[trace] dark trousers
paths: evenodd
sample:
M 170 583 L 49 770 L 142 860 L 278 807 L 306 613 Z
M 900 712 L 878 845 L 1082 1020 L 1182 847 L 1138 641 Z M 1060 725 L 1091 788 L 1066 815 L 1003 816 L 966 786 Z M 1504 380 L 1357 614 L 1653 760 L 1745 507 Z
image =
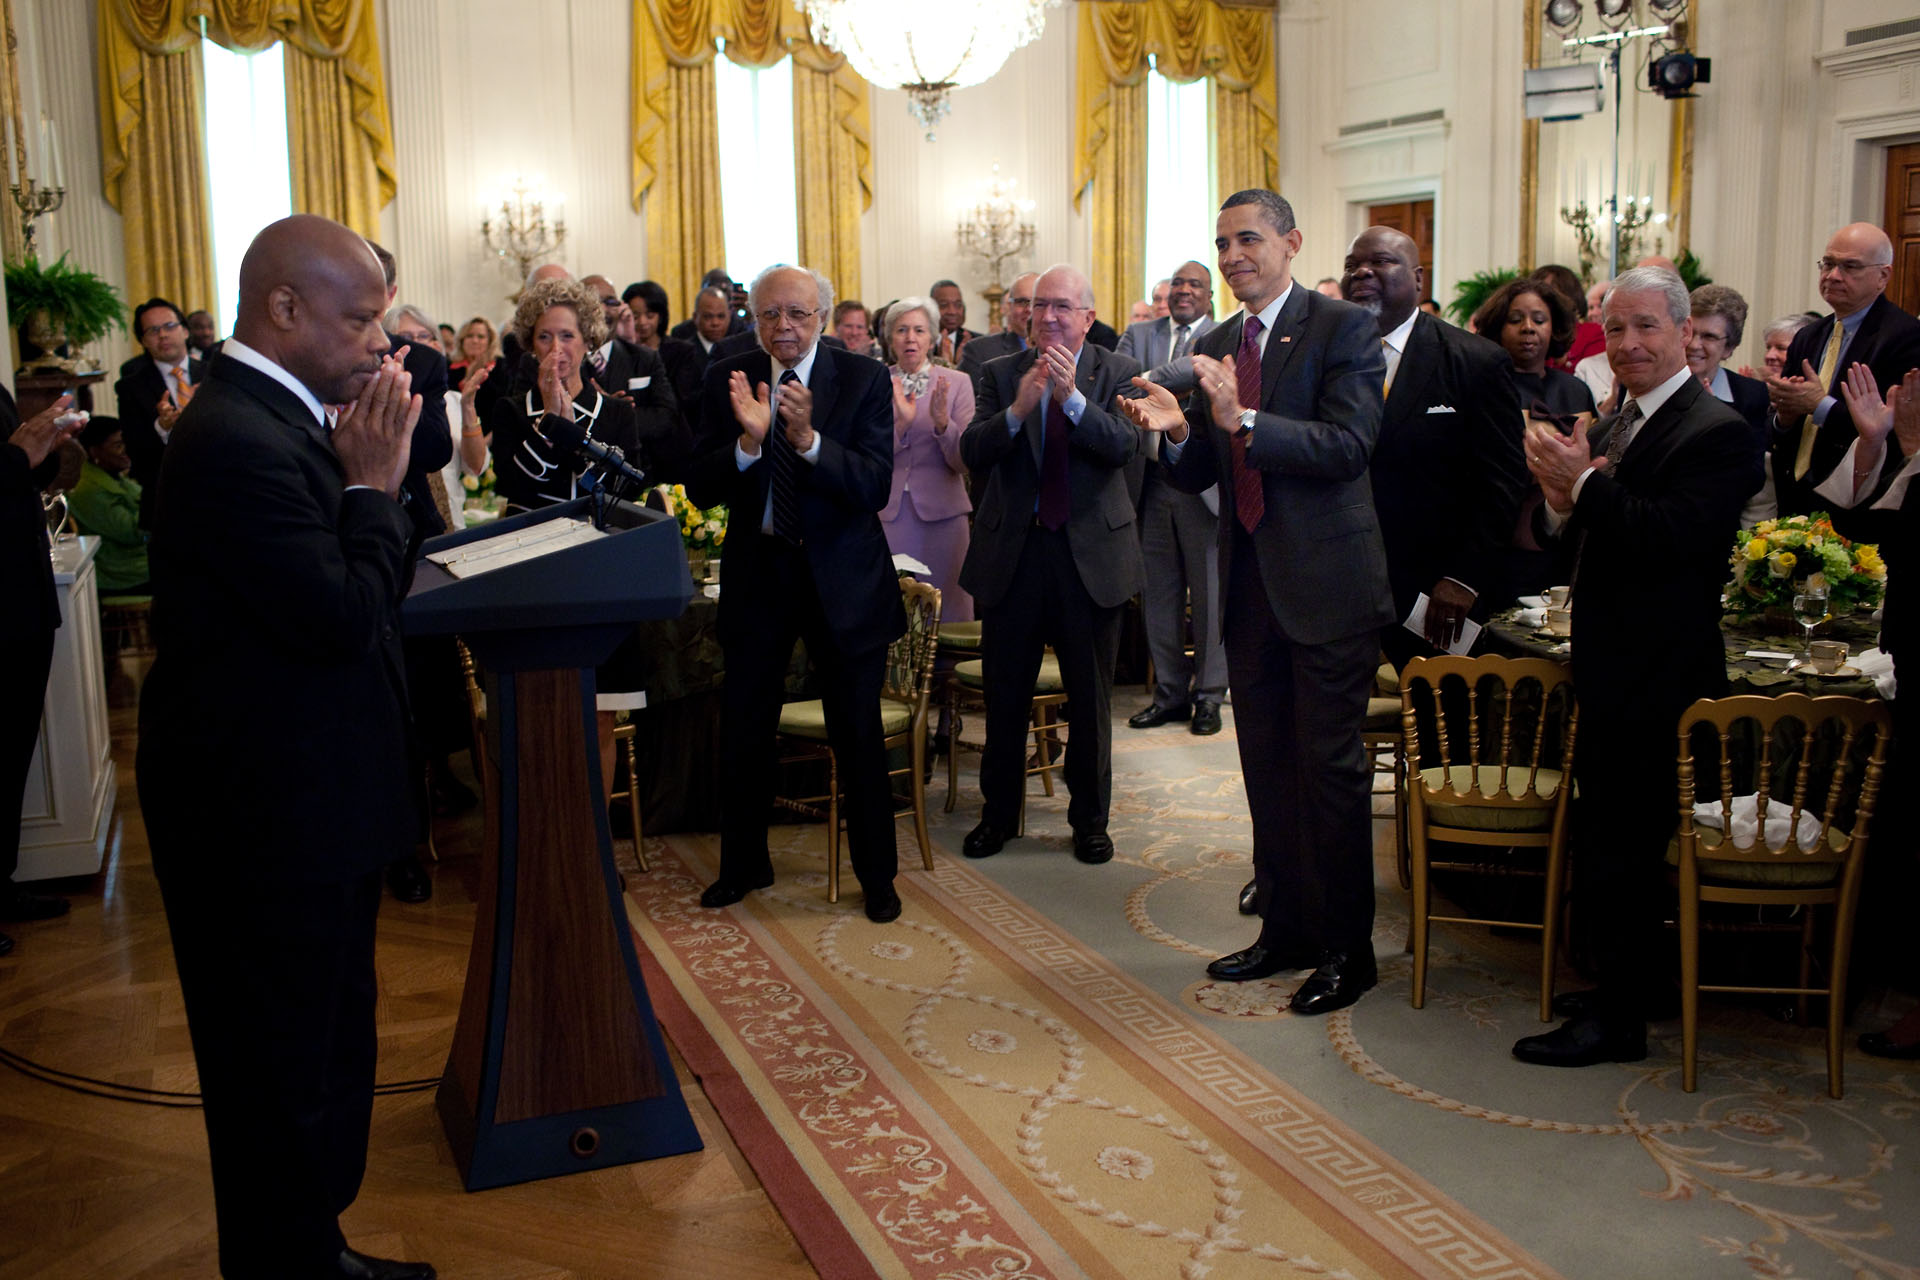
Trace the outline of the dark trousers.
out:
M 1665 882 L 1664 858 L 1678 821 L 1678 777 L 1676 731 L 1680 714 L 1691 701 L 1667 698 L 1624 711 L 1591 701 L 1582 706 L 1575 769 L 1578 789 L 1573 809 L 1571 874 L 1575 946 L 1590 958 L 1601 995 L 1602 1018 L 1618 1024 L 1644 1024 L 1649 991 L 1675 978 L 1661 916 L 1673 897 Z
M 1218 706 L 1224 696 L 1227 677 L 1220 627 L 1221 600 L 1218 587 L 1217 518 L 1199 496 L 1175 490 L 1154 468 L 1148 470 L 1139 531 L 1146 574 L 1141 597 L 1148 647 L 1154 666 L 1153 703 L 1174 709 L 1198 702 Z M 1189 606 L 1191 610 L 1194 653 L 1190 659 L 1184 647 Z
M 41 728 L 55 635 L 51 627 L 14 638 L 15 656 L 11 669 L 0 685 L 0 894 L 18 870 L 20 832 L 26 782 Z
M 855 654 L 844 652 L 827 624 L 814 579 L 803 550 L 774 545 L 771 538 L 762 540 L 775 565 L 762 582 L 765 598 L 758 623 L 730 639 L 724 649 L 722 756 L 728 796 L 722 824 L 721 878 L 754 882 L 772 871 L 766 835 L 774 791 L 775 745 L 785 679 L 796 639 L 803 639 L 821 693 L 829 743 L 834 752 L 844 801 L 851 864 L 863 887 L 889 886 L 897 869 L 894 818 L 880 705 L 886 658 L 884 646 Z
M 1065 530 L 1051 531 L 1035 526 L 1027 537 L 1007 595 L 983 614 L 982 651 L 986 705 L 986 739 L 980 771 L 984 821 L 1006 832 L 1016 829 L 1024 796 L 1031 699 L 1046 645 L 1055 650 L 1071 715 L 1071 728 L 1061 770 L 1070 793 L 1068 818 L 1075 833 L 1100 834 L 1107 829 L 1111 786 L 1111 694 L 1123 606 L 1104 608 L 1094 604 L 1081 582 Z
M 1370 954 L 1374 910 L 1370 763 L 1361 744 L 1361 728 L 1378 661 L 1378 631 L 1308 646 L 1291 640 L 1275 615 L 1261 580 L 1252 542 L 1236 530 L 1225 612 L 1224 636 L 1236 732 L 1253 829 L 1256 899 L 1263 924 L 1259 943 L 1269 948 Z
M 345 1244 L 336 1219 L 356 1198 L 365 1169 L 376 1063 L 374 939 L 381 883 L 378 870 L 341 883 L 297 883 L 208 857 L 205 848 L 165 848 L 156 841 L 153 864 L 162 890 L 200 1081 L 216 1202 L 221 1273 L 228 1280 L 259 1280 L 325 1275 Z

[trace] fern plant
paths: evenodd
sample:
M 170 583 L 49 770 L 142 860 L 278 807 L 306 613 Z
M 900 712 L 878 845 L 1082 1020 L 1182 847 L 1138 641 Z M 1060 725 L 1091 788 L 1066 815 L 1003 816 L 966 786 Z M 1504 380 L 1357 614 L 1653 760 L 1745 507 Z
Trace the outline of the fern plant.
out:
M 1706 273 L 1700 259 L 1688 248 L 1682 250 L 1675 256 L 1674 261 L 1677 271 L 1689 292 L 1702 286 L 1712 283 L 1712 277 Z
M 1456 283 L 1453 301 L 1445 309 L 1456 325 L 1467 326 L 1475 312 L 1500 288 L 1520 275 L 1519 270 L 1512 268 L 1497 268 L 1476 273 Z
M 127 324 L 124 303 L 114 288 L 98 275 L 71 267 L 66 253 L 50 267 L 43 267 L 35 256 L 20 262 L 8 262 L 4 269 L 9 321 L 18 328 L 37 312 L 44 311 L 63 324 L 70 346 L 82 347 L 116 328 L 125 331 Z

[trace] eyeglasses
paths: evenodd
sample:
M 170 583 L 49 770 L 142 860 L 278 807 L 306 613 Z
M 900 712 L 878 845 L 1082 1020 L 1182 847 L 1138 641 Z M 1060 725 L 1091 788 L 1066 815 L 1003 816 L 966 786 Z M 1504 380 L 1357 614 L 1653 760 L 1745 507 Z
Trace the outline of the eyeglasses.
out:
M 610 310 L 622 306 L 618 298 L 612 297 L 603 297 L 600 300 L 604 308 Z
M 1837 270 L 1849 275 L 1857 274 L 1872 268 L 1883 266 L 1888 264 L 1868 263 L 1852 259 L 1837 259 L 1830 257 L 1822 257 L 1816 261 L 1816 267 L 1822 275 L 1830 271 Z
M 176 331 L 183 327 L 179 321 L 170 321 L 147 326 L 140 330 L 140 337 L 151 337 Z
M 1036 299 L 1032 305 L 1032 310 L 1037 314 L 1056 313 L 1066 315 L 1092 309 L 1062 300 L 1044 300 Z
M 784 308 L 767 308 L 758 312 L 759 322 L 764 325 L 775 326 L 784 318 L 796 326 L 802 325 L 808 320 L 820 312 L 819 308 L 802 308 L 795 305 Z

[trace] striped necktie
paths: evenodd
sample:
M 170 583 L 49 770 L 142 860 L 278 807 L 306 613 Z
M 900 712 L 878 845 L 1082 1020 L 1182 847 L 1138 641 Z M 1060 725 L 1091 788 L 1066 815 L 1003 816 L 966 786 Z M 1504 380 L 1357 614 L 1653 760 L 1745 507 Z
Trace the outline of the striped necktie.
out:
M 778 413 L 776 408 L 770 417 L 767 438 L 770 467 L 772 527 L 776 535 L 796 546 L 801 542 L 801 525 L 797 497 L 797 474 L 799 456 L 787 436 L 784 425 Z M 789 368 L 782 373 L 779 381 L 782 388 L 798 383 L 798 375 Z

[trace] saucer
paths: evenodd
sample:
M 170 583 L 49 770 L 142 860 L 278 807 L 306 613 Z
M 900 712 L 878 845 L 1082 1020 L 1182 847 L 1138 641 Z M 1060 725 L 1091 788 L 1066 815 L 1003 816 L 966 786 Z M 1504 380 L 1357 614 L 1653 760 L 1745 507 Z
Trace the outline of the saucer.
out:
M 1810 676 L 1821 679 L 1849 679 L 1860 678 L 1863 674 L 1858 667 L 1850 663 L 1844 664 L 1832 672 L 1821 672 L 1813 668 L 1811 663 L 1801 660 L 1796 660 L 1786 669 L 1793 674 Z

